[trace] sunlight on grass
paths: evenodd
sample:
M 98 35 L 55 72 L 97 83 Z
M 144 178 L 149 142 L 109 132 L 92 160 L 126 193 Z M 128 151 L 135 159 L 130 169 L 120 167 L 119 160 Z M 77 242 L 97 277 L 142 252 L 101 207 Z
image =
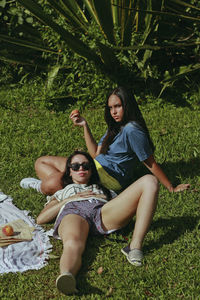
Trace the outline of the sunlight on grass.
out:
M 155 105 L 151 102 L 141 107 L 150 130 L 151 135 L 156 147 L 155 156 L 173 183 L 190 183 L 191 187 L 189 191 L 177 194 L 171 194 L 165 188 L 161 187 L 159 197 L 158 207 L 150 229 L 146 237 L 144 245 L 145 262 L 143 268 L 136 268 L 129 264 L 126 259 L 120 251 L 131 237 L 134 222 L 118 233 L 112 234 L 107 238 L 92 237 L 88 242 L 83 261 L 83 266 L 78 276 L 79 299 L 104 299 L 108 297 L 116 299 L 199 299 L 200 292 L 199 283 L 200 274 L 199 269 L 199 250 L 200 242 L 199 233 L 200 155 L 200 110 L 189 107 L 176 107 L 171 104 Z M 35 218 L 45 203 L 45 197 L 32 190 L 22 190 L 18 184 L 23 177 L 35 177 L 34 162 L 40 155 L 68 155 L 76 148 L 86 149 L 83 138 L 83 131 L 79 128 L 73 127 L 69 119 L 70 108 L 64 112 L 58 112 L 51 110 L 27 100 L 31 95 L 32 89 L 21 94 L 21 99 L 19 90 L 13 90 L 9 95 L 4 92 L 0 93 L 0 143 L 1 147 L 0 156 L 0 189 L 6 194 L 11 195 L 17 208 L 29 210 L 31 215 Z M 0 299 L 66 299 L 55 289 L 55 279 L 59 272 L 59 259 L 50 259 L 48 265 L 40 270 L 30 271 L 20 274 L 7 274 L 0 277 Z M 83 115 L 87 118 L 97 140 L 101 137 L 106 128 L 103 118 L 103 107 L 91 107 L 84 110 Z M 52 240 L 53 248 L 52 254 L 59 256 L 62 250 L 61 242 Z M 98 273 L 101 266 L 102 273 Z M 69 299 L 77 299 L 76 296 Z

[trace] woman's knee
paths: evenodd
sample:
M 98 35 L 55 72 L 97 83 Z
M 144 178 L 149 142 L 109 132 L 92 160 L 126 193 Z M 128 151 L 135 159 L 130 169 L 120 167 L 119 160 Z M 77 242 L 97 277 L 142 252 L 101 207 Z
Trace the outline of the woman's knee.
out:
M 143 177 L 143 182 L 144 188 L 145 188 L 152 191 L 157 192 L 159 191 L 159 183 L 158 179 L 153 175 L 149 174 L 144 176 Z
M 37 158 L 35 162 L 35 170 L 39 169 L 40 168 L 42 164 L 47 163 L 48 160 L 48 156 L 42 156 L 38 158 Z
M 52 195 L 59 190 L 63 189 L 62 175 L 60 174 L 59 173 L 57 177 L 56 174 L 54 176 L 50 176 L 43 180 L 41 185 L 41 189 L 43 193 L 43 194 L 48 195 Z
M 41 167 L 45 160 L 45 156 L 44 156 L 37 158 L 34 165 L 36 172 L 39 171 Z
M 56 172 L 64 173 L 66 169 L 66 165 L 67 159 L 66 157 L 52 156 L 48 156 L 42 156 L 36 159 L 35 163 L 35 167 L 36 173 L 40 173 L 41 172 L 46 174 L 52 174 Z
M 69 250 L 73 252 L 73 253 L 77 253 L 82 254 L 85 248 L 85 242 L 84 242 L 79 238 L 75 236 L 72 236 L 67 239 L 67 240 L 63 242 L 63 246 L 64 250 Z

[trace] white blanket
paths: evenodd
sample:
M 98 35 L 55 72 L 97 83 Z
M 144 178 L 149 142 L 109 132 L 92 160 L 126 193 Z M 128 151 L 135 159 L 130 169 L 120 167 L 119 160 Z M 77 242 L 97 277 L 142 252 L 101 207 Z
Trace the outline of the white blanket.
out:
M 30 226 L 35 227 L 35 230 L 33 234 L 33 240 L 31 241 L 21 242 L 9 245 L 10 246 L 2 247 L 0 249 L 0 274 L 12 272 L 23 272 L 27 270 L 34 269 L 39 269 L 43 267 L 47 264 L 48 253 L 52 251 L 52 246 L 49 240 L 48 234 L 44 231 L 42 227 L 37 225 L 33 219 L 29 215 L 28 217 L 29 212 L 20 210 L 12 204 L 12 198 L 0 192 L 0 225 L 11 222 L 17 219 L 21 219 L 25 222 Z

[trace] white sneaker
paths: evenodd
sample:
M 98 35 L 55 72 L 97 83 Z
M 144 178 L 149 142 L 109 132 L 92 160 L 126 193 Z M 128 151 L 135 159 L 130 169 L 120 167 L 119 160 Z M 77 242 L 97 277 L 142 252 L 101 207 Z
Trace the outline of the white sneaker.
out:
M 22 188 L 27 189 L 32 188 L 39 192 L 41 192 L 41 185 L 42 181 L 35 178 L 25 178 L 21 180 L 20 185 Z

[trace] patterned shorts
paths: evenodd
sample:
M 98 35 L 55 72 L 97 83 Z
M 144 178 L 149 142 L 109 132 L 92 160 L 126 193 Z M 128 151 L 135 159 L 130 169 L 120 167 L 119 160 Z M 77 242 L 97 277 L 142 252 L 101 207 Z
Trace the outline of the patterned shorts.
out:
M 101 235 L 108 234 L 114 231 L 115 231 L 115 229 L 107 231 L 106 231 L 102 228 L 101 213 L 101 209 L 102 207 L 105 203 L 101 201 L 94 199 L 89 201 L 88 200 L 76 201 L 75 201 L 67 203 L 55 223 L 53 236 L 58 238 L 58 228 L 60 224 L 63 217 L 69 214 L 76 214 L 80 216 L 85 219 L 88 223 L 89 224 L 90 232 L 91 233 L 95 235 Z

